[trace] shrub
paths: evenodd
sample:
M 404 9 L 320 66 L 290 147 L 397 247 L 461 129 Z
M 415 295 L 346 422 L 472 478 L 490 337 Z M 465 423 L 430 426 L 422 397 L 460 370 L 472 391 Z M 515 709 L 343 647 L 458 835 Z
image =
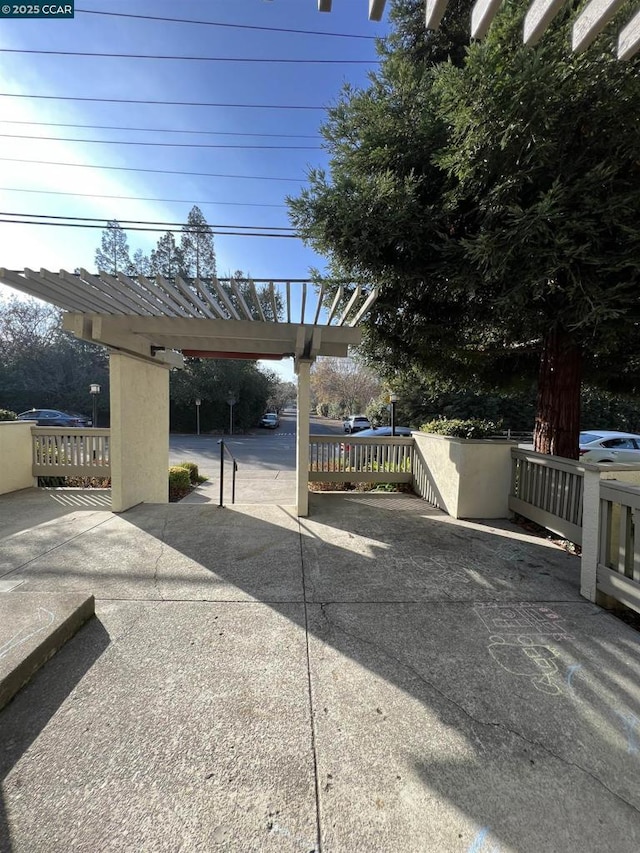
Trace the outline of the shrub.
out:
M 466 420 L 458 419 L 437 419 L 424 424 L 420 427 L 420 431 L 423 432 L 455 437 L 471 439 L 481 439 L 496 435 L 502 429 L 502 424 L 493 421 L 480 419 L 470 419 Z
M 191 491 L 191 483 L 189 471 L 185 468 L 180 466 L 173 466 L 169 468 L 169 501 L 176 502 L 180 500 Z
M 0 421 L 12 421 L 17 419 L 17 414 L 12 411 L 4 409 L 0 409 Z
M 185 469 L 189 472 L 190 482 L 191 484 L 195 485 L 200 481 L 198 465 L 196 463 L 189 461 L 180 462 L 178 467 Z

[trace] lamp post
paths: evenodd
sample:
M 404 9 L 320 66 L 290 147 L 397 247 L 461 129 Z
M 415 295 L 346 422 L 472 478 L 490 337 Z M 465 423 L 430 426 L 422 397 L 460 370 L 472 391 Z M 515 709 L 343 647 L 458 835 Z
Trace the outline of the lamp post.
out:
M 92 425 L 94 428 L 97 427 L 97 399 L 101 389 L 100 385 L 93 382 L 90 386 L 90 393 L 92 397 Z
M 395 423 L 396 405 L 398 398 L 396 394 L 392 393 L 389 398 L 390 402 L 391 420 L 391 435 L 395 437 Z
M 230 408 L 230 418 L 229 435 L 231 436 L 233 433 L 233 408 L 237 402 L 237 400 L 233 392 L 229 391 L 228 393 L 227 402 Z
M 197 434 L 199 437 L 200 433 L 200 411 L 201 401 L 200 397 L 195 399 L 196 411 L 196 416 Z

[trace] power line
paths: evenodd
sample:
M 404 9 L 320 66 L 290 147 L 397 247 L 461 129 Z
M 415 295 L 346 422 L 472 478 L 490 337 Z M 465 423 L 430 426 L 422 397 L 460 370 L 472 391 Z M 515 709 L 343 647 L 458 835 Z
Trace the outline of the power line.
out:
M 0 53 L 15 54 L 61 56 L 142 60 L 202 62 L 227 63 L 257 63 L 347 65 L 364 65 L 379 64 L 379 59 L 324 59 L 306 58 L 302 59 L 278 57 L 271 58 L 263 57 L 213 57 L 209 56 L 133 54 L 85 51 L 71 51 L 32 49 L 0 48 Z
M 28 225 L 35 226 L 76 228 L 95 229 L 104 230 L 103 225 L 66 222 L 36 222 L 24 220 L 12 219 L 0 219 L 0 223 Z M 284 234 L 242 231 L 213 231 L 214 236 L 228 236 L 259 237 L 293 239 L 302 239 L 296 234 Z M 126 230 L 133 231 L 139 231 L 155 233 L 167 233 L 182 234 L 182 230 L 171 229 L 155 228 L 140 226 L 131 226 Z
M 318 139 L 318 134 L 291 134 L 226 131 L 210 131 L 182 129 L 159 128 L 80 124 L 53 122 L 41 122 L 33 121 L 0 119 L 0 124 L 10 124 L 55 127 L 67 127 L 85 129 L 101 129 L 123 131 L 134 131 L 160 133 L 173 133 L 215 136 L 239 136 L 250 137 Z
M 155 21 L 170 23 L 186 24 L 206 26 L 272 32 L 278 32 L 290 34 L 359 39 L 374 41 L 376 36 L 319 31 L 300 30 L 296 29 L 236 24 L 197 20 L 124 13 L 108 12 L 75 8 L 75 13 L 88 14 L 103 16 Z
M 320 145 L 253 145 L 231 144 L 191 143 L 156 142 L 121 140 L 106 140 L 28 135 L 18 134 L 0 134 L 0 138 L 23 139 L 49 141 L 60 141 L 93 144 L 177 148 L 218 149 L 231 149 L 236 150 L 240 149 L 255 150 L 322 150 Z
M 41 194 L 93 198 L 123 200 L 146 201 L 161 203 L 181 203 L 188 204 L 251 207 L 280 208 L 285 208 L 287 205 L 276 204 L 241 202 L 227 202 L 211 200 L 168 199 L 148 197 L 137 197 L 117 195 L 105 195 L 94 193 L 80 193 L 57 191 L 7 187 L 0 187 L 0 191 L 39 194 Z
M 168 174 L 187 176 L 209 177 L 274 181 L 302 183 L 304 179 L 296 178 L 268 176 L 244 175 L 217 173 L 210 173 L 131 167 L 75 163 L 14 158 L 0 157 L 0 161 L 27 163 L 31 164 L 83 168 L 87 168 L 133 172 Z
M 73 96 L 63 96 L 0 92 L 0 97 L 7 97 L 24 99 L 55 100 L 80 102 L 113 103 L 148 105 L 203 107 L 249 109 L 295 110 L 300 111 L 324 111 L 326 106 L 294 105 L 247 104 L 236 104 L 213 102 L 195 102 L 134 99 L 105 98 Z
M 182 222 L 137 220 L 117 219 L 118 225 L 145 225 L 175 227 L 183 229 L 188 229 L 190 233 L 197 233 L 206 234 L 210 230 L 219 228 L 228 229 L 240 229 L 286 231 L 296 231 L 292 226 L 264 226 L 230 225 L 218 224 L 202 226 L 201 228 L 190 226 L 188 222 Z M 67 220 L 73 222 L 94 222 L 103 223 L 102 227 L 106 230 L 109 226 L 109 222 L 114 220 L 108 220 L 103 217 L 93 217 L 38 214 L 0 211 L 0 216 L 22 217 L 26 219 Z

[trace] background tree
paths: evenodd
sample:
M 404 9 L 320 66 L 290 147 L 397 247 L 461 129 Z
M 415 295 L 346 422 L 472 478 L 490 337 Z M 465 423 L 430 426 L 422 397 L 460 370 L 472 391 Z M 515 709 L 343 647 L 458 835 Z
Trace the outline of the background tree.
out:
M 527 384 L 539 369 L 535 448 L 568 456 L 577 455 L 581 379 L 616 384 L 617 390 L 636 391 L 638 386 L 640 231 L 640 124 L 629 119 L 640 111 L 639 60 L 618 63 L 605 35 L 585 54 L 572 55 L 566 37 L 568 8 L 534 50 L 521 45 L 522 8 L 509 1 L 483 43 L 465 49 L 470 3 L 452 7 L 437 35 L 424 32 L 422 0 L 397 0 L 390 11 L 394 32 L 380 47 L 382 65 L 365 91 L 345 90 L 322 128 L 331 156 L 331 176 L 312 170 L 309 188 L 289 203 L 295 225 L 315 248 L 329 256 L 331 274 L 377 284 L 381 294 L 367 327 L 366 351 L 393 372 L 413 366 L 481 388 Z M 621 367 L 621 353 L 631 354 Z
M 173 233 L 168 231 L 163 236 L 159 238 L 156 249 L 152 250 L 150 258 L 150 271 L 152 275 L 161 275 L 170 280 L 174 280 L 176 276 L 184 274 L 184 261 L 181 248 L 176 243 L 175 237 Z
M 337 418 L 363 412 L 369 404 L 380 392 L 381 382 L 367 366 L 353 359 L 338 359 L 327 357 L 319 357 L 313 367 L 311 373 L 311 388 L 316 410 L 322 414 Z
M 105 425 L 108 410 L 109 390 L 107 351 L 102 347 L 77 340 L 63 331 L 61 325 L 61 313 L 58 309 L 33 300 L 21 300 L 14 298 L 0 304 L 0 407 L 19 412 L 32 408 L 52 408 L 87 413 L 90 409 L 89 387 L 91 383 L 100 383 L 102 391 L 98 400 L 101 415 L 100 422 Z
M 183 275 L 193 278 L 214 278 L 216 274 L 216 257 L 214 245 L 214 235 L 199 207 L 193 206 L 188 215 L 187 223 L 182 230 L 180 245 L 182 260 Z
M 171 429 L 190 432 L 195 430 L 195 398 L 201 399 L 200 414 L 201 432 L 222 432 L 229 430 L 230 413 L 227 400 L 231 391 L 237 401 L 234 407 L 234 430 L 243 431 L 256 426 L 267 406 L 267 402 L 277 383 L 277 379 L 274 374 L 261 371 L 253 361 L 225 359 L 194 359 L 187 360 L 186 370 L 172 372 L 170 381 L 171 401 Z
M 267 400 L 267 409 L 279 412 L 289 405 L 295 405 L 297 397 L 297 385 L 293 382 L 281 380 L 275 371 L 263 371 L 271 378 L 272 384 L 270 394 Z
M 95 253 L 95 263 L 98 270 L 113 275 L 119 273 L 130 274 L 132 266 L 126 232 L 122 228 L 116 220 L 108 222 L 107 229 L 102 233 L 101 246 Z
M 132 275 L 139 275 L 148 276 L 152 274 L 151 260 L 149 255 L 145 254 L 143 250 L 139 248 L 134 251 L 132 262 Z

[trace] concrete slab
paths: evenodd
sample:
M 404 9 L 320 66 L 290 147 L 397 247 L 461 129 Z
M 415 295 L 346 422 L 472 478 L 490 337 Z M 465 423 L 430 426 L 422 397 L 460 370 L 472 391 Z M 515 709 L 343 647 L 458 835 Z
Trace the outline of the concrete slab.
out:
M 12 591 L 0 593 L 0 709 L 4 707 L 35 673 L 94 613 L 95 603 L 92 595 L 67 594 L 33 594 Z
M 238 473 L 236 483 L 236 503 L 242 505 L 254 504 L 271 505 L 293 505 L 296 497 L 296 481 L 295 472 L 277 470 L 269 471 L 264 470 L 254 471 L 244 470 Z M 210 503 L 219 504 L 220 494 L 220 488 L 219 479 L 213 478 L 200 485 L 180 502 L 184 504 L 195 504 Z M 230 507 L 232 498 L 232 486 L 230 477 L 224 480 L 224 504 Z
M 579 559 L 543 540 L 524 533 L 508 522 L 473 523 L 455 520 L 416 497 L 404 494 L 356 493 L 311 494 L 310 517 L 301 520 L 303 559 L 308 596 L 314 601 L 545 600 L 579 600 Z
M 93 593 L 98 599 L 132 599 L 301 601 L 303 594 L 298 521 L 293 511 L 274 506 L 237 507 L 224 509 L 211 505 L 191 506 L 180 504 L 141 505 L 117 516 L 112 514 L 88 533 L 58 546 L 9 576 L 24 581 L 21 588 L 31 591 L 73 590 Z
M 357 851 L 537 853 L 639 849 L 640 651 L 637 631 L 578 597 L 578 560 L 508 523 L 457 522 L 406 494 L 311 494 L 311 518 L 299 519 L 285 507 L 188 505 L 141 506 L 70 535 L 52 532 L 39 555 L 29 550 L 29 536 L 8 535 L 17 565 L 1 579 L 15 591 L 96 593 L 96 614 L 0 713 L 0 853 L 61 853 L 100 850 L 268 851 L 342 853 Z M 21 542 L 29 561 L 19 561 Z
M 638 775 L 637 714 L 640 703 L 640 644 L 637 633 L 589 604 L 531 605 L 425 603 L 411 604 L 320 604 L 309 608 L 310 662 L 315 720 L 323 849 L 343 853 L 357 849 L 388 853 L 399 851 L 497 851 L 582 853 L 586 850 L 638 851 L 640 844 L 640 780 Z
M 0 578 L 34 559 L 91 530 L 112 517 L 110 490 L 56 490 L 31 489 L 18 493 L 0 496 L 0 535 L 2 542 L 0 553 Z
M 78 851 L 202 850 L 207 851 L 316 851 L 317 823 L 305 636 L 302 604 L 283 606 L 281 613 L 261 604 L 168 603 L 147 604 L 127 633 L 111 644 L 65 699 L 28 748 L 9 765 L 0 750 L 7 831 L 0 850 L 15 853 Z M 2 713 L 2 739 L 21 739 L 25 716 L 46 697 L 53 671 L 43 670 L 16 701 Z M 69 646 L 56 657 L 58 667 L 75 652 Z

